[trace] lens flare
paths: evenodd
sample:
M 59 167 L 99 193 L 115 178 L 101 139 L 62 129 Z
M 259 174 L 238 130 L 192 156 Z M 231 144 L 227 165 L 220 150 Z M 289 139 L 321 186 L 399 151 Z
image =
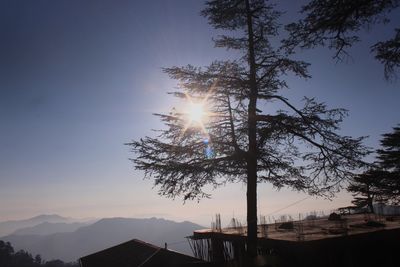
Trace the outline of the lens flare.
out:
M 188 114 L 189 118 L 191 122 L 202 123 L 205 115 L 205 113 L 203 105 L 200 103 L 191 103 Z

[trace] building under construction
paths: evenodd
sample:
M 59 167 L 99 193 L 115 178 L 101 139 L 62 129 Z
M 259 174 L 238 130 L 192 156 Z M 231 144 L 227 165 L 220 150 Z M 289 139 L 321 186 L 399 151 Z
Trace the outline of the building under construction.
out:
M 257 266 L 293 266 L 297 267 L 306 266 L 324 266 L 328 267 L 349 266 L 375 266 L 396 267 L 400 266 L 400 217 L 394 216 L 379 216 L 367 214 L 339 215 L 334 213 L 328 217 L 320 218 L 312 216 L 304 220 L 288 220 L 267 224 L 264 217 L 258 227 L 258 251 Z M 241 225 L 233 218 L 230 227 L 222 228 L 219 215 L 211 229 L 195 231 L 189 239 L 194 255 L 203 260 L 217 263 L 222 266 L 246 266 L 245 254 L 246 248 L 246 228 Z

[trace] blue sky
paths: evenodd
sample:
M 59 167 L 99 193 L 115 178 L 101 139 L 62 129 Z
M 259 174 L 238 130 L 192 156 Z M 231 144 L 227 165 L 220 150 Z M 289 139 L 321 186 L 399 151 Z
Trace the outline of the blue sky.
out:
M 156 216 L 209 224 L 214 213 L 220 212 L 227 221 L 234 214 L 245 221 L 245 185 L 236 184 L 215 190 L 212 199 L 184 204 L 180 201 L 159 197 L 150 180 L 142 180 L 142 174 L 134 169 L 128 158 L 134 157 L 124 143 L 152 134 L 151 129 L 161 128 L 160 122 L 151 113 L 168 111 L 177 102 L 166 94 L 177 85 L 162 72 L 161 67 L 187 65 L 205 66 L 213 60 L 229 57 L 229 52 L 214 48 L 211 39 L 216 33 L 198 13 L 202 8 L 201 0 L 104 1 L 0 1 L 0 3 L 0 134 L 0 220 L 24 218 L 41 213 L 54 213 L 74 217 L 111 217 L 115 216 L 146 217 Z M 301 52 L 296 56 L 311 63 L 310 73 L 314 78 L 304 81 L 288 77 L 290 88 L 285 94 L 296 102 L 305 95 L 315 97 L 333 107 L 348 108 L 350 116 L 343 123 L 342 134 L 355 136 L 369 135 L 366 145 L 377 148 L 381 134 L 388 132 L 400 121 L 400 93 L 399 82 L 386 82 L 383 76 L 383 66 L 376 62 L 368 52 L 368 47 L 376 40 L 389 38 L 394 24 L 399 26 L 400 18 L 387 25 L 379 25 L 362 34 L 363 42 L 349 50 L 352 57 L 338 64 L 332 59 L 333 51 L 323 48 Z M 262 214 L 268 214 L 307 196 L 287 190 L 275 191 L 266 184 L 259 187 L 259 209 Z M 332 201 L 310 198 L 282 212 L 291 213 L 325 210 L 350 203 L 351 196 L 344 192 Z M 300 5 L 294 6 L 292 1 L 282 1 L 279 7 L 287 12 L 282 21 L 291 21 Z

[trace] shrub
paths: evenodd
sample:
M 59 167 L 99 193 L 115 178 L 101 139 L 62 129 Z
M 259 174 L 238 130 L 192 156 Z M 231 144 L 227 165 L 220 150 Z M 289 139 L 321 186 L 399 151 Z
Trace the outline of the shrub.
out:
M 285 223 L 281 223 L 278 228 L 281 229 L 287 230 L 291 230 L 294 229 L 294 225 L 293 222 L 283 222 Z
M 341 220 L 341 215 L 334 212 L 329 215 L 328 220 L 333 221 L 337 221 Z

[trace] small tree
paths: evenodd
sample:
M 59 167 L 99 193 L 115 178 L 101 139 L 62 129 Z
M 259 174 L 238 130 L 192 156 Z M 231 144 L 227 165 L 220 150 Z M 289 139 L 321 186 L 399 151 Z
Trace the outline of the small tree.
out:
M 383 174 L 382 171 L 370 170 L 362 174 L 355 176 L 353 180 L 347 189 L 348 191 L 353 193 L 354 199 L 352 202 L 354 205 L 361 208 L 367 206 L 372 214 L 374 212 L 373 202 L 377 200 L 382 201 L 384 200 L 382 189 L 383 186 L 382 181 Z
M 235 50 L 238 57 L 231 60 L 213 62 L 210 66 L 203 68 L 189 66 L 168 68 L 164 70 L 170 77 L 179 81 L 179 91 L 172 94 L 191 102 L 196 115 L 189 116 L 187 111 L 175 108 L 168 114 L 157 114 L 166 126 L 156 138 L 146 137 L 128 144 L 136 154 L 136 158 L 132 159 L 137 169 L 144 170 L 146 177 L 154 177 L 155 185 L 160 187 L 160 194 L 170 197 L 183 196 L 184 199 L 197 199 L 210 196 L 204 189 L 207 184 L 216 187 L 232 182 L 241 181 L 247 185 L 247 251 L 250 258 L 255 257 L 257 241 L 257 182 L 268 182 L 277 188 L 286 186 L 312 194 L 329 195 L 337 190 L 342 180 L 352 176 L 351 170 L 358 167 L 366 151 L 361 145 L 362 138 L 353 139 L 347 136 L 340 136 L 336 131 L 347 111 L 340 109 L 330 109 L 311 98 L 305 98 L 304 108 L 298 108 L 282 95 L 281 90 L 288 86 L 283 78 L 289 72 L 303 78 L 308 78 L 307 63 L 290 59 L 282 47 L 276 46 L 279 29 L 277 21 L 280 13 L 274 10 L 273 6 L 262 0 L 213 0 L 206 2 L 206 8 L 201 12 L 216 29 L 226 30 L 232 34 L 219 36 L 215 41 L 215 46 Z M 202 108 L 206 111 L 204 115 L 200 112 Z
M 305 17 L 296 23 L 288 24 L 287 28 L 290 32 L 290 37 L 285 42 L 288 47 L 293 48 L 297 46 L 304 48 L 310 48 L 320 45 L 327 46 L 336 51 L 333 58 L 340 59 L 347 54 L 346 49 L 360 40 L 358 33 L 361 29 L 367 29 L 376 23 L 388 23 L 387 14 L 400 6 L 400 0 L 312 0 L 302 7 L 301 13 L 305 14 Z M 400 29 L 394 29 L 395 34 L 392 39 L 385 41 L 380 41 L 371 47 L 371 52 L 375 54 L 375 58 L 385 65 L 385 77 L 388 79 L 395 76 L 396 69 L 400 67 Z

